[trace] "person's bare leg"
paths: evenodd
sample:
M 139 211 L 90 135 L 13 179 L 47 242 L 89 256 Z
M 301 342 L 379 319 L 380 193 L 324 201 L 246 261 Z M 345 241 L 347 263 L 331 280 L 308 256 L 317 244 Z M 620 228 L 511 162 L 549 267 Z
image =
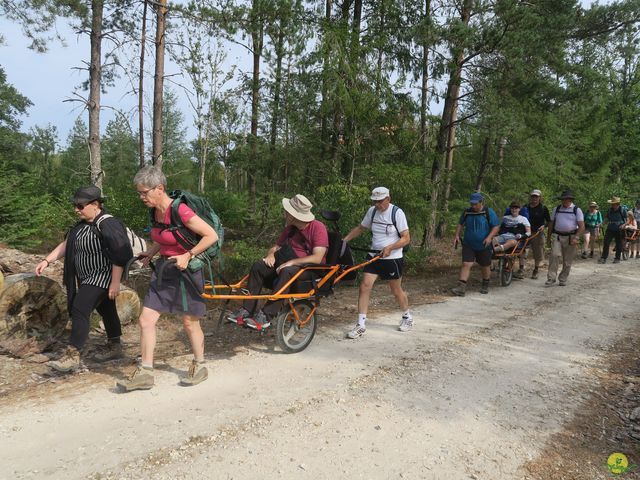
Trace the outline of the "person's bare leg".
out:
M 199 362 L 204 360 L 204 334 L 202 330 L 199 318 L 187 315 L 183 315 L 183 325 L 188 337 L 190 341 L 195 360 Z
M 147 307 L 144 307 L 139 318 L 141 351 L 141 360 L 143 365 L 149 366 L 153 366 L 154 352 L 156 341 L 156 326 L 160 313 Z

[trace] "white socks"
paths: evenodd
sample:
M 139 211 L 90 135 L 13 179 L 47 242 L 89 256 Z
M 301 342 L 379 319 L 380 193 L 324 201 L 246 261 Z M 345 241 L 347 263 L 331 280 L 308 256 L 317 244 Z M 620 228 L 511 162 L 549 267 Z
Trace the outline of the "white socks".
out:
M 363 327 L 365 327 L 366 318 L 366 314 L 359 313 L 358 316 L 358 326 Z

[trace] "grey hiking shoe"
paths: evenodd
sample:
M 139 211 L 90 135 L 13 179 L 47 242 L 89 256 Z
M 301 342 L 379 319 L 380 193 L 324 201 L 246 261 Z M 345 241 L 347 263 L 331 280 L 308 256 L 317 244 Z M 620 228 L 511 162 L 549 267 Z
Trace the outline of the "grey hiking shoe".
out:
M 249 316 L 244 319 L 244 324 L 248 327 L 259 331 L 268 328 L 271 324 L 269 320 L 262 310 L 260 310 L 252 317 Z
M 517 271 L 513 273 L 513 278 L 516 279 L 524 279 L 524 269 L 518 269 Z
M 197 385 L 208 378 L 208 373 L 207 368 L 203 366 L 197 361 L 193 360 L 191 365 L 188 371 L 186 376 L 181 377 L 180 382 L 182 385 L 189 386 Z
M 104 362 L 124 358 L 124 351 L 123 347 L 121 343 L 108 342 L 101 350 L 94 354 L 93 359 L 98 362 Z
M 413 326 L 413 320 L 411 315 L 407 315 L 403 314 L 401 321 L 399 325 L 398 330 L 402 332 L 406 332 L 411 330 Z
M 65 350 L 62 356 L 57 360 L 48 362 L 48 366 L 57 371 L 62 373 L 66 373 L 79 368 L 80 366 L 80 354 L 79 350 L 72 346 L 68 346 Z
M 531 279 L 537 279 L 538 277 L 538 273 L 539 269 L 537 268 L 538 267 L 534 268 L 532 272 Z
M 551 286 L 555 284 L 556 283 L 556 279 L 547 279 L 546 283 L 545 281 L 545 286 Z
M 489 288 L 489 280 L 487 280 L 483 279 L 481 285 L 480 290 L 479 290 L 481 294 L 488 294 Z
M 242 327 L 245 323 L 245 319 L 250 316 L 250 312 L 243 307 L 241 307 L 234 312 L 230 312 L 225 318 L 229 321 L 237 324 Z
M 351 339 L 355 339 L 360 337 L 363 336 L 366 331 L 366 327 L 356 324 L 356 325 L 352 330 L 347 333 L 347 338 Z
M 148 372 L 153 371 L 142 367 L 143 366 L 139 366 L 129 375 L 128 379 L 116 381 L 116 385 L 128 392 L 135 390 L 144 390 L 151 389 L 154 385 L 154 376 Z
M 466 292 L 466 285 L 462 284 L 459 284 L 459 285 L 450 289 L 450 292 L 457 296 L 461 296 L 461 297 L 465 296 Z

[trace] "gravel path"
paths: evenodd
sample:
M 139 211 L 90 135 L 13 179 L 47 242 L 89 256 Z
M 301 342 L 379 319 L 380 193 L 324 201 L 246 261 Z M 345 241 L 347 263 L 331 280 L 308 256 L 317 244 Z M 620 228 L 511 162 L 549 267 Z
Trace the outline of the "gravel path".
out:
M 189 357 L 179 357 L 156 367 L 156 388 L 122 395 L 98 381 L 90 390 L 75 394 L 60 387 L 62 394 L 1 408 L 0 421 L 3 449 L 0 478 L 189 479 L 194 478 L 239 479 L 267 478 L 352 479 L 525 479 L 521 465 L 537 456 L 552 433 L 561 430 L 596 384 L 590 367 L 601 365 L 605 349 L 637 332 L 637 316 L 634 311 L 639 292 L 636 261 L 613 266 L 582 262 L 574 267 L 568 286 L 544 288 L 544 279 L 519 281 L 504 289 L 494 285 L 489 295 L 470 292 L 466 297 L 414 308 L 415 330 L 404 334 L 396 330 L 400 315 L 372 317 L 365 336 L 355 341 L 344 339 L 345 325 L 325 325 L 305 352 L 295 355 L 280 354 L 259 341 L 210 357 L 208 381 L 194 388 L 178 387 L 178 374 L 187 369 Z

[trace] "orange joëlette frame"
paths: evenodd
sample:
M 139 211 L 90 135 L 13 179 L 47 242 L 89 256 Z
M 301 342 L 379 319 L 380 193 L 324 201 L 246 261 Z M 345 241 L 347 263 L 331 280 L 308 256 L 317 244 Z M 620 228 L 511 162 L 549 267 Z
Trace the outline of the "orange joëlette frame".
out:
M 322 287 L 326 282 L 343 267 L 338 264 L 336 265 L 305 265 L 284 285 L 278 291 L 267 294 L 259 294 L 253 295 L 246 293 L 232 293 L 222 294 L 210 293 L 219 290 L 231 290 L 231 292 L 241 291 L 248 281 L 249 275 L 247 275 L 238 282 L 231 285 L 205 285 L 205 290 L 201 297 L 212 300 L 272 300 L 290 299 L 294 298 L 299 299 L 304 299 L 312 297 L 316 295 L 318 289 Z M 282 293 L 286 290 L 305 272 L 310 270 L 325 270 L 328 272 L 319 280 L 316 287 L 307 292 L 301 293 Z M 350 267 L 342 271 L 333 281 L 333 285 L 337 284 L 342 278 L 351 272 L 361 268 L 378 260 L 381 255 L 377 255 L 372 258 L 362 263 Z
M 518 241 L 514 247 L 509 251 L 494 253 L 494 257 L 511 257 L 520 255 L 526 248 L 529 242 L 534 238 L 540 234 L 545 228 L 540 228 L 534 234 L 530 236 L 525 239 L 524 243 Z

